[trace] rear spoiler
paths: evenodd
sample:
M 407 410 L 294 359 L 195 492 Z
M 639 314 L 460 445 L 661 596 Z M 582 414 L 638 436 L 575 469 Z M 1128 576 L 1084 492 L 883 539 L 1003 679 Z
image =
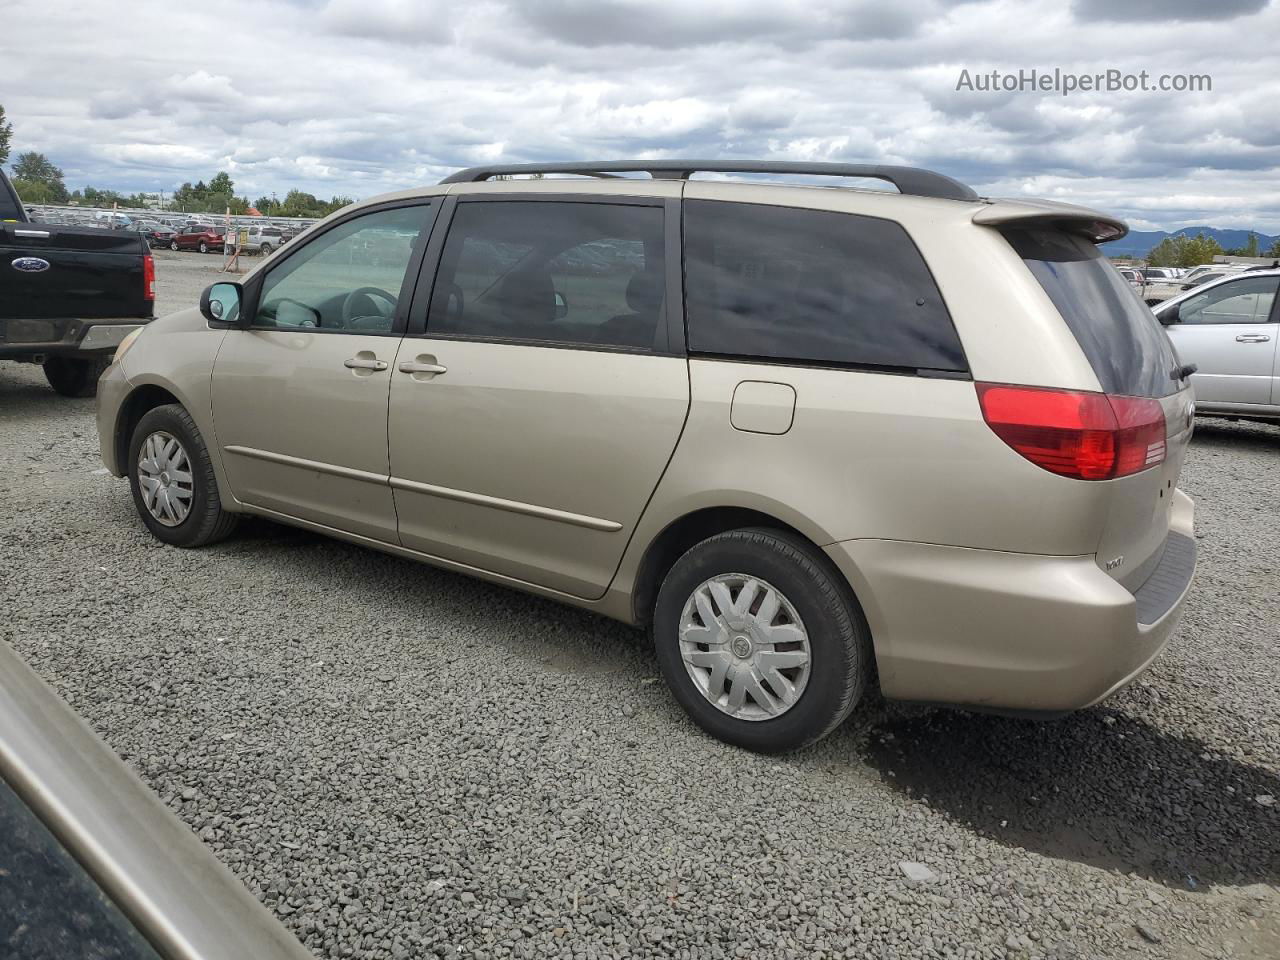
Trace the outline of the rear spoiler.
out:
M 972 222 L 980 225 L 997 227 L 1004 226 L 1058 230 L 1084 237 L 1094 243 L 1103 243 L 1123 238 L 1129 231 L 1128 225 L 1122 220 L 1086 207 L 1049 201 L 995 200 L 973 215 Z

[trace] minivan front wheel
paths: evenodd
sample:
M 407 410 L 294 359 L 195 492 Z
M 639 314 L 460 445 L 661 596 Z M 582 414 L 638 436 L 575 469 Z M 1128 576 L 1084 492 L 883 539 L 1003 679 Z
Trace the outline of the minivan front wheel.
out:
M 181 547 L 197 547 L 224 539 L 235 527 L 238 517 L 222 508 L 209 452 L 194 421 L 181 405 L 171 404 L 154 408 L 141 417 L 130 439 L 128 460 L 129 480 L 137 512 L 149 531 L 158 539 L 168 544 Z
M 805 746 L 825 736 L 847 717 L 864 692 L 871 666 L 870 632 L 855 599 L 840 575 L 818 551 L 797 537 L 771 529 L 743 529 L 720 534 L 695 545 L 674 564 L 660 588 L 653 619 L 654 646 L 665 678 L 678 702 L 703 729 L 726 742 L 760 752 L 781 752 Z

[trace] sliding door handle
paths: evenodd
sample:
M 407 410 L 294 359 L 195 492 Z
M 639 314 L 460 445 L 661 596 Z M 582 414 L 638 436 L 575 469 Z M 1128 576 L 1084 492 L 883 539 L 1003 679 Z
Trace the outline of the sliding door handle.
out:
M 412 374 L 420 373 L 431 374 L 442 374 L 447 372 L 447 367 L 436 363 L 432 363 L 416 361 L 401 361 L 398 366 L 400 372 Z
M 369 358 L 357 356 L 344 361 L 344 366 L 350 369 L 377 371 L 382 371 L 387 369 L 389 363 L 373 358 Z

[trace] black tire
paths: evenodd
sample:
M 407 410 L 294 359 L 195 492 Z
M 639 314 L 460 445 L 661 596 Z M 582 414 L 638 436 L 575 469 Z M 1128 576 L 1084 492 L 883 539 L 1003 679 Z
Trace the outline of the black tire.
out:
M 199 252 L 206 255 L 209 251 L 209 247 L 207 243 L 202 240 L 199 244 Z
M 869 627 L 851 589 L 829 560 L 803 540 L 778 530 L 758 528 L 725 532 L 698 543 L 676 561 L 662 583 L 655 606 L 652 629 L 659 665 L 675 698 L 698 725 L 718 739 L 753 751 L 775 753 L 798 749 L 826 736 L 846 719 L 864 692 L 873 666 Z M 775 718 L 759 720 L 736 719 L 709 701 L 689 676 L 679 649 L 679 626 L 684 605 L 698 586 L 718 575 L 735 573 L 758 577 L 782 592 L 794 607 L 809 636 L 811 658 L 807 683 L 795 704 Z
M 73 358 L 54 356 L 45 360 L 42 366 L 50 386 L 59 394 L 66 397 L 81 398 L 96 396 L 98 380 L 111 362 L 109 357 Z
M 260 247 L 260 254 L 264 257 L 268 256 L 272 253 L 272 249 L 271 245 L 267 243 L 263 243 Z
M 170 250 L 176 252 L 180 250 L 178 243 L 176 239 L 170 241 L 169 246 Z
M 154 408 L 142 416 L 130 437 L 126 467 L 136 509 L 144 524 L 156 538 L 170 545 L 186 548 L 199 547 L 223 540 L 232 533 L 239 520 L 238 515 L 225 511 L 222 507 L 209 452 L 194 421 L 181 405 L 170 404 Z M 144 504 L 139 483 L 139 453 L 145 439 L 153 433 L 161 430 L 171 434 L 184 446 L 190 463 L 193 485 L 190 512 L 177 526 L 166 526 L 154 518 Z

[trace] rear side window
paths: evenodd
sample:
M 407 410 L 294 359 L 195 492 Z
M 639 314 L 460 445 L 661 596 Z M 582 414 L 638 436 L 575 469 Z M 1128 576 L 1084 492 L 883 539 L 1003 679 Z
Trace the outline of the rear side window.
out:
M 1006 230 L 1005 235 L 1055 305 L 1081 347 L 1106 393 L 1159 398 L 1176 392 L 1181 384 L 1175 379 L 1178 362 L 1169 339 L 1151 311 L 1117 273 L 1094 244 L 1085 239 L 1058 231 Z
M 820 364 L 957 371 L 968 371 L 963 350 L 939 292 L 917 248 L 899 224 L 878 218 L 784 207 L 692 200 L 684 203 L 685 273 L 689 344 L 691 352 Z
M 659 206 L 587 202 L 486 200 L 459 203 L 443 251 L 428 318 L 427 334 L 651 350 L 665 345 L 663 209 Z

